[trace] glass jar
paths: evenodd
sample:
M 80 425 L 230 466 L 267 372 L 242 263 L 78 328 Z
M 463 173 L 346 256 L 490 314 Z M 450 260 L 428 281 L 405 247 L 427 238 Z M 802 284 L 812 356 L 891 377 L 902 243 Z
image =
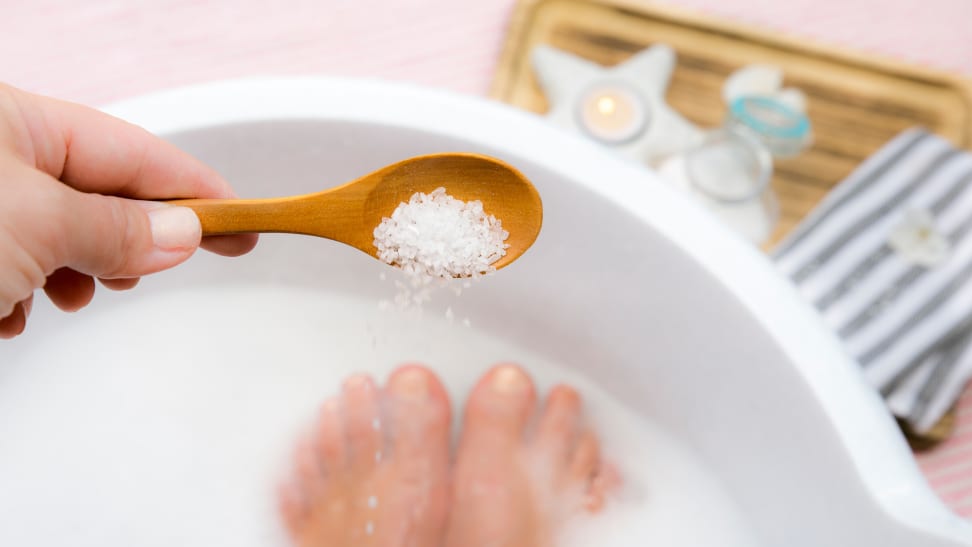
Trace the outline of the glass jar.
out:
M 749 241 L 758 244 L 765 242 L 771 233 L 778 218 L 778 205 L 774 194 L 769 187 L 772 173 L 772 156 L 766 148 L 749 134 L 726 126 L 706 133 L 700 144 L 684 153 L 668 158 L 659 169 L 659 173 L 670 182 L 690 195 L 736 232 Z
M 729 226 L 748 240 L 757 244 L 763 243 L 770 237 L 779 217 L 778 201 L 771 187 L 774 156 L 785 157 L 797 154 L 810 144 L 810 125 L 804 114 L 771 97 L 747 96 L 733 102 L 723 126 L 707 132 L 701 142 L 687 151 L 664 162 L 659 170 L 662 176 L 675 183 L 698 200 Z

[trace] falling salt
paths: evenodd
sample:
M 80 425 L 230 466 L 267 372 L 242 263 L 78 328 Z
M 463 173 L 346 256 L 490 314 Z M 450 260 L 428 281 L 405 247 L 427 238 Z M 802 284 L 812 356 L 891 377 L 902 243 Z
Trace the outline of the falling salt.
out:
M 375 452 L 374 458 L 376 463 L 380 463 L 382 459 L 382 452 L 379 450 Z
M 366 535 L 372 535 L 374 532 L 374 524 L 372 521 L 368 521 L 365 527 L 365 531 Z
M 368 498 L 367 503 L 368 507 L 372 509 L 376 508 L 378 503 L 377 497 L 372 495 Z
M 372 426 L 373 430 L 377 431 L 379 430 L 381 425 L 380 420 L 379 418 L 374 418 L 372 422 Z

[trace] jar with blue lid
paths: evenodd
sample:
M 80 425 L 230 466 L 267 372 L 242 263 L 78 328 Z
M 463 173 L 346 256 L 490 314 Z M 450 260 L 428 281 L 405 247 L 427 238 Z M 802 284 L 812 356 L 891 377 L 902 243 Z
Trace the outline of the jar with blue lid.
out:
M 783 158 L 795 156 L 807 148 L 812 142 L 811 124 L 807 116 L 802 112 L 772 96 L 751 95 L 737 98 L 731 102 L 725 125 L 733 131 L 746 132 L 764 145 L 774 157 Z
M 721 127 L 708 131 L 698 145 L 665 162 L 660 169 L 661 175 L 680 184 L 718 217 L 746 239 L 758 244 L 766 242 L 771 235 L 779 216 L 778 203 L 770 185 L 773 171 L 773 159 L 794 156 L 806 148 L 812 140 L 809 120 L 802 112 L 771 96 L 748 95 L 733 100 L 724 123 Z

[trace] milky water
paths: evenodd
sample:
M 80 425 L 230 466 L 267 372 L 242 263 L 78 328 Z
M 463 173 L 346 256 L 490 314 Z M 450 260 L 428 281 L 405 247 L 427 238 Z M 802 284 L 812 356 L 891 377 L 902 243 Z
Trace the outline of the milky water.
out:
M 110 310 L 88 311 L 52 331 L 30 333 L 31 341 L 0 369 L 0 545 L 69 546 L 286 546 L 275 512 L 275 488 L 284 474 L 294 441 L 322 400 L 351 372 L 367 370 L 382 378 L 400 362 L 421 360 L 440 374 L 456 402 L 460 402 L 479 375 L 495 362 L 512 360 L 525 364 L 542 390 L 559 381 L 572 383 L 583 394 L 591 420 L 599 429 L 608 455 L 618 464 L 626 483 L 604 515 L 572 523 L 564 545 L 748 546 L 756 544 L 732 500 L 694 454 L 666 432 L 615 403 L 587 379 L 519 347 L 427 313 L 418 323 L 410 315 L 378 310 L 375 302 L 316 291 L 255 286 L 128 295 Z

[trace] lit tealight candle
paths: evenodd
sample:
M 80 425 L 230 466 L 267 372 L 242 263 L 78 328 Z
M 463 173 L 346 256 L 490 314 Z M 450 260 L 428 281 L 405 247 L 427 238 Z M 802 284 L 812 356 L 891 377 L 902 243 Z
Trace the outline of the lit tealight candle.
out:
M 619 84 L 604 83 L 590 88 L 581 98 L 578 111 L 580 125 L 589 135 L 605 143 L 618 144 L 632 139 L 641 133 L 646 125 L 647 115 L 643 101 L 636 93 Z

